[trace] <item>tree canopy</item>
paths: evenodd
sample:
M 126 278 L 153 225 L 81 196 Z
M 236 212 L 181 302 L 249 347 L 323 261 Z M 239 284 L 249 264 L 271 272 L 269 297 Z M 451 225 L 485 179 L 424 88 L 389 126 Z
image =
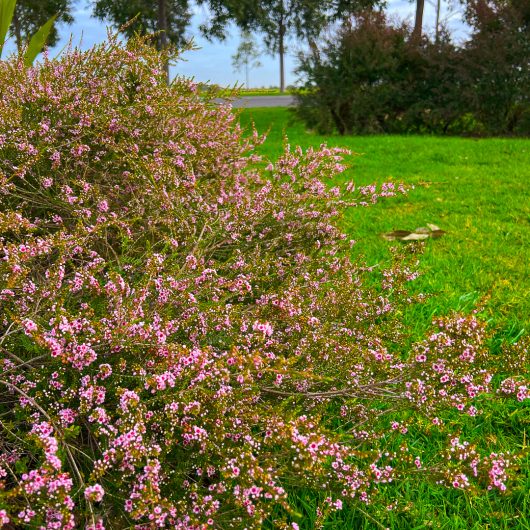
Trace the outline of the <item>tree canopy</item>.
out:
M 232 57 L 232 65 L 235 71 L 244 71 L 245 75 L 246 85 L 248 89 L 250 84 L 249 79 L 249 73 L 252 68 L 256 68 L 262 66 L 261 62 L 259 60 L 261 53 L 253 36 L 249 31 L 243 31 L 241 35 L 241 41 L 235 53 Z
M 143 34 L 164 31 L 167 40 L 177 46 L 182 46 L 186 40 L 185 33 L 191 19 L 190 0 L 94 0 L 94 15 L 101 20 L 109 20 L 117 29 L 126 26 L 123 31 L 129 38 L 137 33 Z
M 53 46 L 57 43 L 59 36 L 57 24 L 62 22 L 69 24 L 73 22 L 73 18 L 71 13 L 73 0 L 18 0 L 16 4 L 11 31 L 16 40 L 17 46 L 20 49 L 23 43 L 29 40 L 30 36 L 37 32 L 52 16 L 58 15 L 48 37 L 47 42 L 48 46 Z
M 203 30 L 206 34 L 223 39 L 226 23 L 233 21 L 244 30 L 251 30 L 263 33 L 266 49 L 272 54 L 278 54 L 280 62 L 280 91 L 284 90 L 285 81 L 284 70 L 284 57 L 286 50 L 286 40 L 291 37 L 312 41 L 317 37 L 328 22 L 336 18 L 344 16 L 357 10 L 380 2 L 372 0 L 199 0 L 199 3 L 208 4 L 212 13 L 212 17 L 208 26 L 203 26 Z

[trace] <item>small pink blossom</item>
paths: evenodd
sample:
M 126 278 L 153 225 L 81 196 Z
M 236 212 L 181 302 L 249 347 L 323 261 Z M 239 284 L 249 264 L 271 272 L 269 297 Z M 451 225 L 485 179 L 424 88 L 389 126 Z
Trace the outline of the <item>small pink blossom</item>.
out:
M 9 522 L 10 524 L 10 519 L 5 509 L 1 509 L 0 512 L 0 528 L 2 524 L 3 525 L 7 525 Z
M 92 502 L 100 502 L 103 498 L 105 492 L 103 488 L 100 484 L 95 484 L 85 488 L 84 495 L 86 499 Z

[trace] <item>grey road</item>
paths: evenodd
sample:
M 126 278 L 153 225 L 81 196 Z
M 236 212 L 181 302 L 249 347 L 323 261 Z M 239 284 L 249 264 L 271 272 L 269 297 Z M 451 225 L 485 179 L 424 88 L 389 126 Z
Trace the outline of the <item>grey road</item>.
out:
M 294 96 L 288 95 L 282 96 L 246 96 L 234 100 L 232 104 L 234 108 L 246 108 L 269 107 L 287 107 L 295 104 Z

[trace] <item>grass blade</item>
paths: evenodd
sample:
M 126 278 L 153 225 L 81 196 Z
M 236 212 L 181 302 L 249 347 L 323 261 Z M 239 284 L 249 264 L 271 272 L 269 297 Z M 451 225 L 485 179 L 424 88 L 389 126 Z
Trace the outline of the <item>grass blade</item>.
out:
M 24 56 L 24 62 L 27 67 L 31 66 L 39 53 L 41 52 L 44 46 L 56 19 L 58 15 L 54 15 L 42 26 L 39 29 L 31 38 L 28 45 L 26 52 Z
M 12 20 L 16 3 L 16 0 L 0 0 L 0 57 L 1 57 L 8 30 Z

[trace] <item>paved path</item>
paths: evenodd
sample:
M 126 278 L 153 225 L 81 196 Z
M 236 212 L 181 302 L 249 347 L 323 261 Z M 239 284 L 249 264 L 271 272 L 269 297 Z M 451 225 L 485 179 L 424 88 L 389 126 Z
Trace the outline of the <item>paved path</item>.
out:
M 234 100 L 232 104 L 234 108 L 246 108 L 269 107 L 287 107 L 295 104 L 295 100 L 293 96 L 289 95 L 282 96 L 246 96 Z

